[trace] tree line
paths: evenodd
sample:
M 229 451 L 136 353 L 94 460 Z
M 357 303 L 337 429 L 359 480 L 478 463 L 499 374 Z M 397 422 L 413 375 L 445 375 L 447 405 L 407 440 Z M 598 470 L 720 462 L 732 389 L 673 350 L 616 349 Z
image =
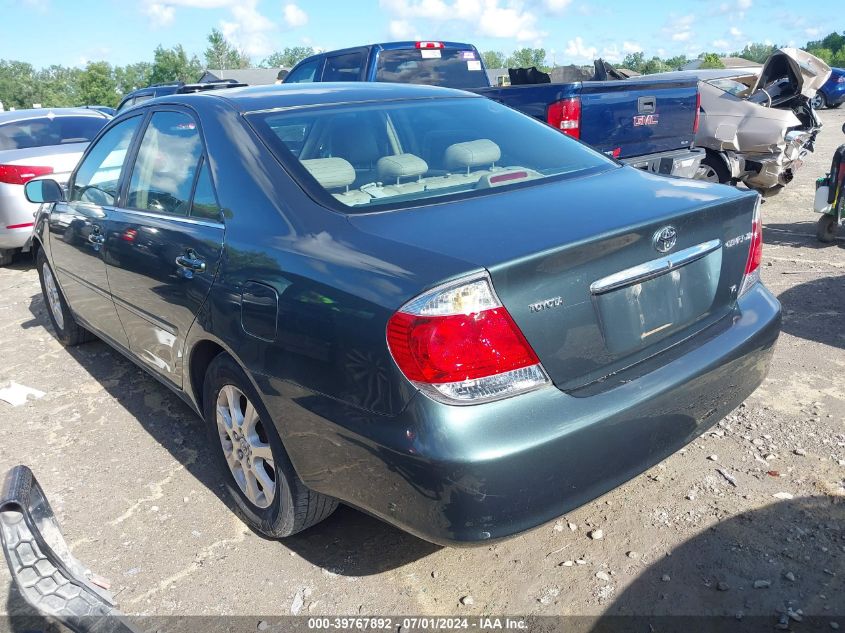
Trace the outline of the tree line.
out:
M 509 57 L 499 51 L 484 51 L 482 57 L 487 68 L 527 68 L 533 66 L 547 73 L 557 64 L 549 64 L 546 50 L 542 48 L 523 48 L 515 51 Z M 664 58 L 656 56 L 647 59 L 643 52 L 634 52 L 627 55 L 615 66 L 632 70 L 642 74 L 651 74 L 678 70 L 694 59 L 681 55 Z M 845 67 L 845 31 L 841 34 L 834 32 L 821 39 L 807 42 L 802 48 L 823 60 L 832 67 Z M 774 52 L 781 47 L 773 44 L 759 43 L 749 43 L 742 49 L 730 54 L 734 57 L 740 57 L 761 64 Z M 698 57 L 701 61 L 700 68 L 723 68 L 722 55 L 715 52 L 702 52 Z
M 0 59 L 0 102 L 7 108 L 28 108 L 38 103 L 45 107 L 61 107 L 85 105 L 115 106 L 124 94 L 152 84 L 179 81 L 188 83 L 197 81 L 205 69 L 235 69 L 251 67 L 251 60 L 245 53 L 228 42 L 219 30 L 213 29 L 207 37 L 208 45 L 201 60 L 197 55 L 189 55 L 180 44 L 169 49 L 159 46 L 154 50 L 152 62 L 139 62 L 122 66 L 114 66 L 105 61 L 91 61 L 83 68 L 55 65 L 38 69 L 24 61 Z M 499 51 L 486 51 L 482 55 L 487 68 L 536 67 L 547 72 L 553 67 L 548 62 L 546 49 L 540 48 L 520 48 L 508 56 Z M 683 55 L 665 58 L 654 56 L 648 59 L 643 52 L 628 53 L 618 66 L 646 74 L 676 70 L 692 60 Z M 845 67 L 845 33 L 834 32 L 821 39 L 808 42 L 803 48 L 835 67 Z M 311 47 L 286 47 L 261 60 L 258 67 L 271 68 L 290 67 L 315 52 Z M 779 47 L 762 43 L 751 43 L 732 55 L 761 63 Z M 721 68 L 721 56 L 713 52 L 699 54 L 703 68 Z
M 229 43 L 218 29 L 213 29 L 207 38 L 208 44 L 201 61 L 197 55 L 189 55 L 180 44 L 169 49 L 159 46 L 154 50 L 152 62 L 139 62 L 122 66 L 114 66 L 105 61 L 89 61 L 84 68 L 56 65 L 37 69 L 31 64 L 23 61 L 0 59 L 0 102 L 7 108 L 28 108 L 40 103 L 43 107 L 65 107 L 85 105 L 102 105 L 114 107 L 126 93 L 152 84 L 179 81 L 189 83 L 198 81 L 204 69 L 235 69 L 252 67 L 251 60 L 246 54 Z M 315 52 L 312 47 L 286 47 L 261 60 L 259 67 L 270 68 L 290 67 Z

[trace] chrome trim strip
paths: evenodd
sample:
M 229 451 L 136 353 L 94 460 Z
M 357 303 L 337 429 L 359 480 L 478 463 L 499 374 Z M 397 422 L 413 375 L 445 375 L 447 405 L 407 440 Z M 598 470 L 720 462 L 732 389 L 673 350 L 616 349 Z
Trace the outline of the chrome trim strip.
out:
M 721 240 L 714 239 L 677 252 L 670 255 L 623 270 L 593 282 L 590 286 L 590 290 L 593 295 L 599 295 L 631 285 L 643 282 L 690 263 L 702 258 L 721 247 Z
M 118 207 L 113 207 L 111 213 L 126 214 L 141 217 L 165 220 L 188 224 L 203 226 L 213 228 L 218 228 L 223 229 L 225 225 L 221 222 L 216 222 L 208 220 L 203 220 L 188 216 L 181 216 L 129 209 Z

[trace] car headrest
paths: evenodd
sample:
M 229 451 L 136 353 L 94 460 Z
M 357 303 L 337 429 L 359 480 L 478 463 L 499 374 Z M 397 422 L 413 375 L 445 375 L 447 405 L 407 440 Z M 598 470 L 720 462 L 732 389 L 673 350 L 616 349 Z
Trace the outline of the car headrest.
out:
M 312 176 L 317 180 L 320 185 L 326 189 L 334 189 L 346 187 L 352 184 L 356 178 L 356 173 L 352 165 L 345 159 L 338 157 L 328 157 L 330 158 L 310 159 L 302 160 L 301 163 Z
M 377 173 L 380 180 L 396 179 L 397 183 L 401 177 L 407 177 L 420 176 L 426 173 L 429 169 L 427 163 L 421 158 L 412 154 L 407 153 L 398 155 L 386 156 L 379 159 L 377 163 Z
M 460 168 L 468 168 L 484 165 L 492 165 L 501 158 L 501 152 L 499 146 L 489 139 L 479 139 L 477 140 L 453 144 L 446 149 L 445 154 L 445 160 L 447 169 Z

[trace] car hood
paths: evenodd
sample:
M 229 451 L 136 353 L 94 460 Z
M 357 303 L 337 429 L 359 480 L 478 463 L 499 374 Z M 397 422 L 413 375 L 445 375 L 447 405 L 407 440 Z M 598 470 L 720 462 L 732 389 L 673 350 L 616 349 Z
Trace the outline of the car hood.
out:
M 831 67 L 819 58 L 805 51 L 795 48 L 783 48 L 772 54 L 767 60 L 751 92 L 752 94 L 778 78 L 782 77 L 784 67 L 788 69 L 790 78 L 795 84 L 802 95 L 808 98 L 812 98 L 816 92 L 827 80 L 831 73 Z

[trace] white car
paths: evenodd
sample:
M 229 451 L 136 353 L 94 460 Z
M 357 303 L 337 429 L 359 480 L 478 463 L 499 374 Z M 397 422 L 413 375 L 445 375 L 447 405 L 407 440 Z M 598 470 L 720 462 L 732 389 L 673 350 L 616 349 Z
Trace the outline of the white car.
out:
M 0 112 L 0 266 L 9 264 L 16 251 L 29 249 L 33 229 L 34 213 L 39 206 L 26 201 L 23 190 L 26 182 L 38 176 L 66 173 L 72 171 L 90 142 L 111 117 L 95 109 L 81 108 L 57 108 L 53 109 L 35 109 Z

